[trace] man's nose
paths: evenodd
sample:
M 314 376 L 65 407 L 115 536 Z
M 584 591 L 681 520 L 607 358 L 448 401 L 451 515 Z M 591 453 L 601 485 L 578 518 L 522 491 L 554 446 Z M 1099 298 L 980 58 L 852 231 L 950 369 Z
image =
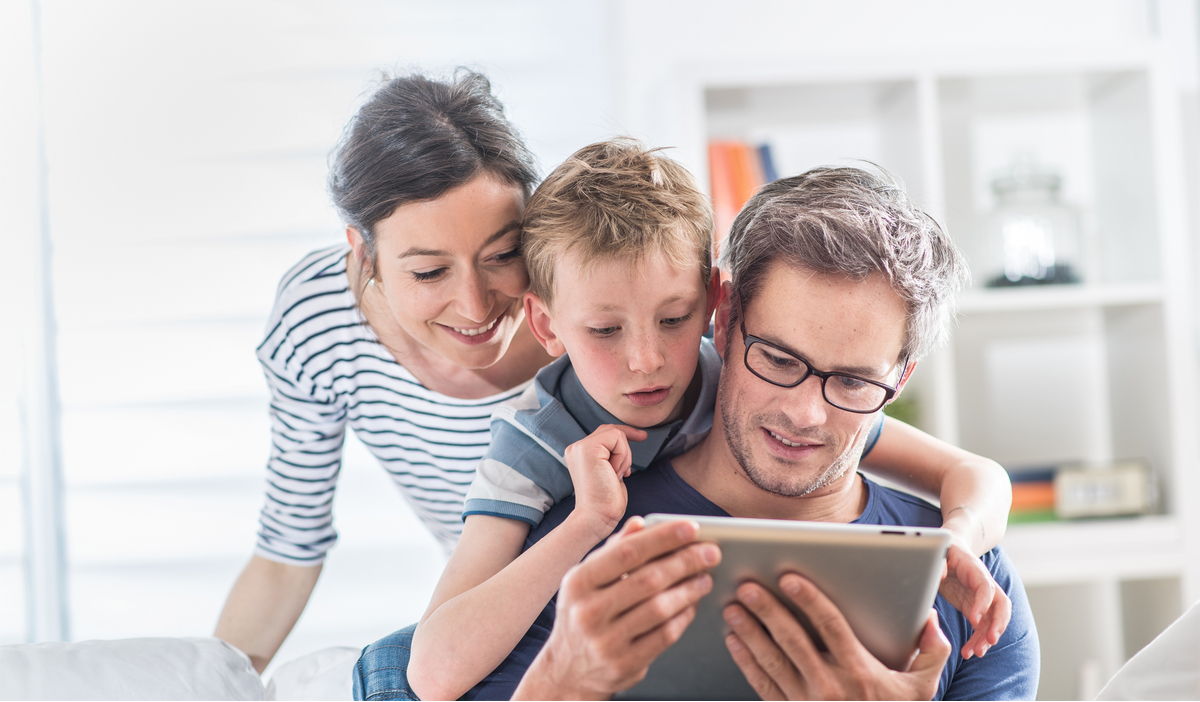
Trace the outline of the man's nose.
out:
M 812 374 L 798 385 L 787 390 L 787 394 L 782 404 L 782 409 L 796 427 L 801 428 L 824 425 L 830 405 L 824 400 L 822 379 Z
M 631 371 L 643 373 L 651 373 L 657 370 L 664 364 L 665 360 L 659 344 L 659 340 L 655 334 L 637 334 L 632 337 L 627 351 L 629 367 Z

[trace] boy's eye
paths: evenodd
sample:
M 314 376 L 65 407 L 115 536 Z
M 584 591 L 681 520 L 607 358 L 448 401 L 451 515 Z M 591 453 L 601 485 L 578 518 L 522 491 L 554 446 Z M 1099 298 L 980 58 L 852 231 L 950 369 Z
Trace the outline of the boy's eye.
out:
M 682 324 L 691 319 L 692 315 L 691 313 L 678 317 L 666 318 L 662 320 L 662 323 L 667 326 L 677 326 Z
M 417 282 L 426 282 L 434 280 L 442 276 L 447 269 L 444 267 L 426 271 L 412 271 L 411 274 Z
M 616 325 L 611 327 L 595 328 L 588 327 L 588 330 L 591 335 L 602 337 L 610 336 L 620 329 Z

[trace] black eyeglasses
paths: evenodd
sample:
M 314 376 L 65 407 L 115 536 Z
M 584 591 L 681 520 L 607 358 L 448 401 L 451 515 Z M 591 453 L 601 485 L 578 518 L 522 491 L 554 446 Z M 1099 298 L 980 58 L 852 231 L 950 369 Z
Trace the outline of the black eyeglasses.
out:
M 853 413 L 866 414 L 878 411 L 899 392 L 896 388 L 877 381 L 845 373 L 827 372 L 817 370 L 805 359 L 756 336 L 747 334 L 743 315 L 739 309 L 741 330 L 745 346 L 744 366 L 753 374 L 768 383 L 785 388 L 796 387 L 813 375 L 821 380 L 823 397 L 831 406 Z M 907 370 L 908 360 L 907 356 L 902 367 Z

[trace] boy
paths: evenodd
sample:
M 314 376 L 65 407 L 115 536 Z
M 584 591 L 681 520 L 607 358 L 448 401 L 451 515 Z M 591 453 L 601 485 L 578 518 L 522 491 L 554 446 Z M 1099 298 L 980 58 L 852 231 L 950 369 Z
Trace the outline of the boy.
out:
M 622 478 L 657 458 L 682 453 L 710 430 L 720 361 L 710 341 L 702 339 L 719 297 L 719 280 L 711 266 L 712 211 L 688 172 L 671 160 L 628 139 L 586 146 L 551 174 L 532 197 L 525 213 L 523 249 L 531 281 L 524 308 L 535 337 L 557 360 L 539 372 L 528 392 L 493 416 L 492 444 L 467 497 L 464 531 L 414 637 L 408 679 L 414 691 L 424 699 L 455 699 L 479 681 L 509 654 L 556 591 L 565 572 L 611 533 L 627 505 Z M 1006 496 L 985 499 L 982 485 L 996 478 L 987 464 L 900 427 L 874 449 L 874 467 L 890 478 L 941 496 L 946 527 L 958 532 L 977 554 L 995 546 L 999 532 L 982 541 L 974 531 L 984 522 L 968 515 L 981 508 L 988 518 L 1007 516 Z M 962 655 L 982 654 L 1008 623 L 1004 596 L 993 600 L 990 579 L 960 541 L 947 586 L 960 589 L 954 604 L 966 607 L 976 631 Z M 525 538 L 549 507 L 574 493 L 577 506 L 563 523 L 523 554 Z M 598 458 L 612 469 L 583 471 Z

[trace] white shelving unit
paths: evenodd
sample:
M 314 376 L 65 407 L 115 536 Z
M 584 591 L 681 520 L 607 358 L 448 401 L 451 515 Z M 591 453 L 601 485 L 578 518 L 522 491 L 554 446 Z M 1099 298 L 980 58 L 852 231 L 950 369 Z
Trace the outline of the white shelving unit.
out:
M 810 65 L 802 68 L 754 65 L 701 68 L 682 75 L 682 132 L 692 153 L 702 153 L 712 137 L 771 144 L 779 175 L 792 175 L 813 166 L 863 158 L 886 167 L 905 181 L 911 196 L 945 225 L 973 263 L 985 259 L 984 217 L 994 206 L 988 183 L 1017 153 L 1031 153 L 1063 175 L 1063 198 L 1082 212 L 1084 284 L 1012 289 L 985 289 L 983 270 L 961 301 L 959 323 L 950 346 L 924 361 L 909 388 L 919 399 L 924 430 L 1012 467 L 1048 465 L 1067 460 L 1143 459 L 1151 465 L 1159 499 L 1157 513 L 1138 518 L 1012 525 L 1003 544 L 1025 581 L 1043 645 L 1041 699 L 1090 699 L 1121 664 L 1200 596 L 1200 487 L 1194 399 L 1197 389 L 1179 106 L 1162 59 L 1148 49 L 1145 54 L 1039 57 L 1008 61 L 976 59 L 929 60 L 918 63 Z

